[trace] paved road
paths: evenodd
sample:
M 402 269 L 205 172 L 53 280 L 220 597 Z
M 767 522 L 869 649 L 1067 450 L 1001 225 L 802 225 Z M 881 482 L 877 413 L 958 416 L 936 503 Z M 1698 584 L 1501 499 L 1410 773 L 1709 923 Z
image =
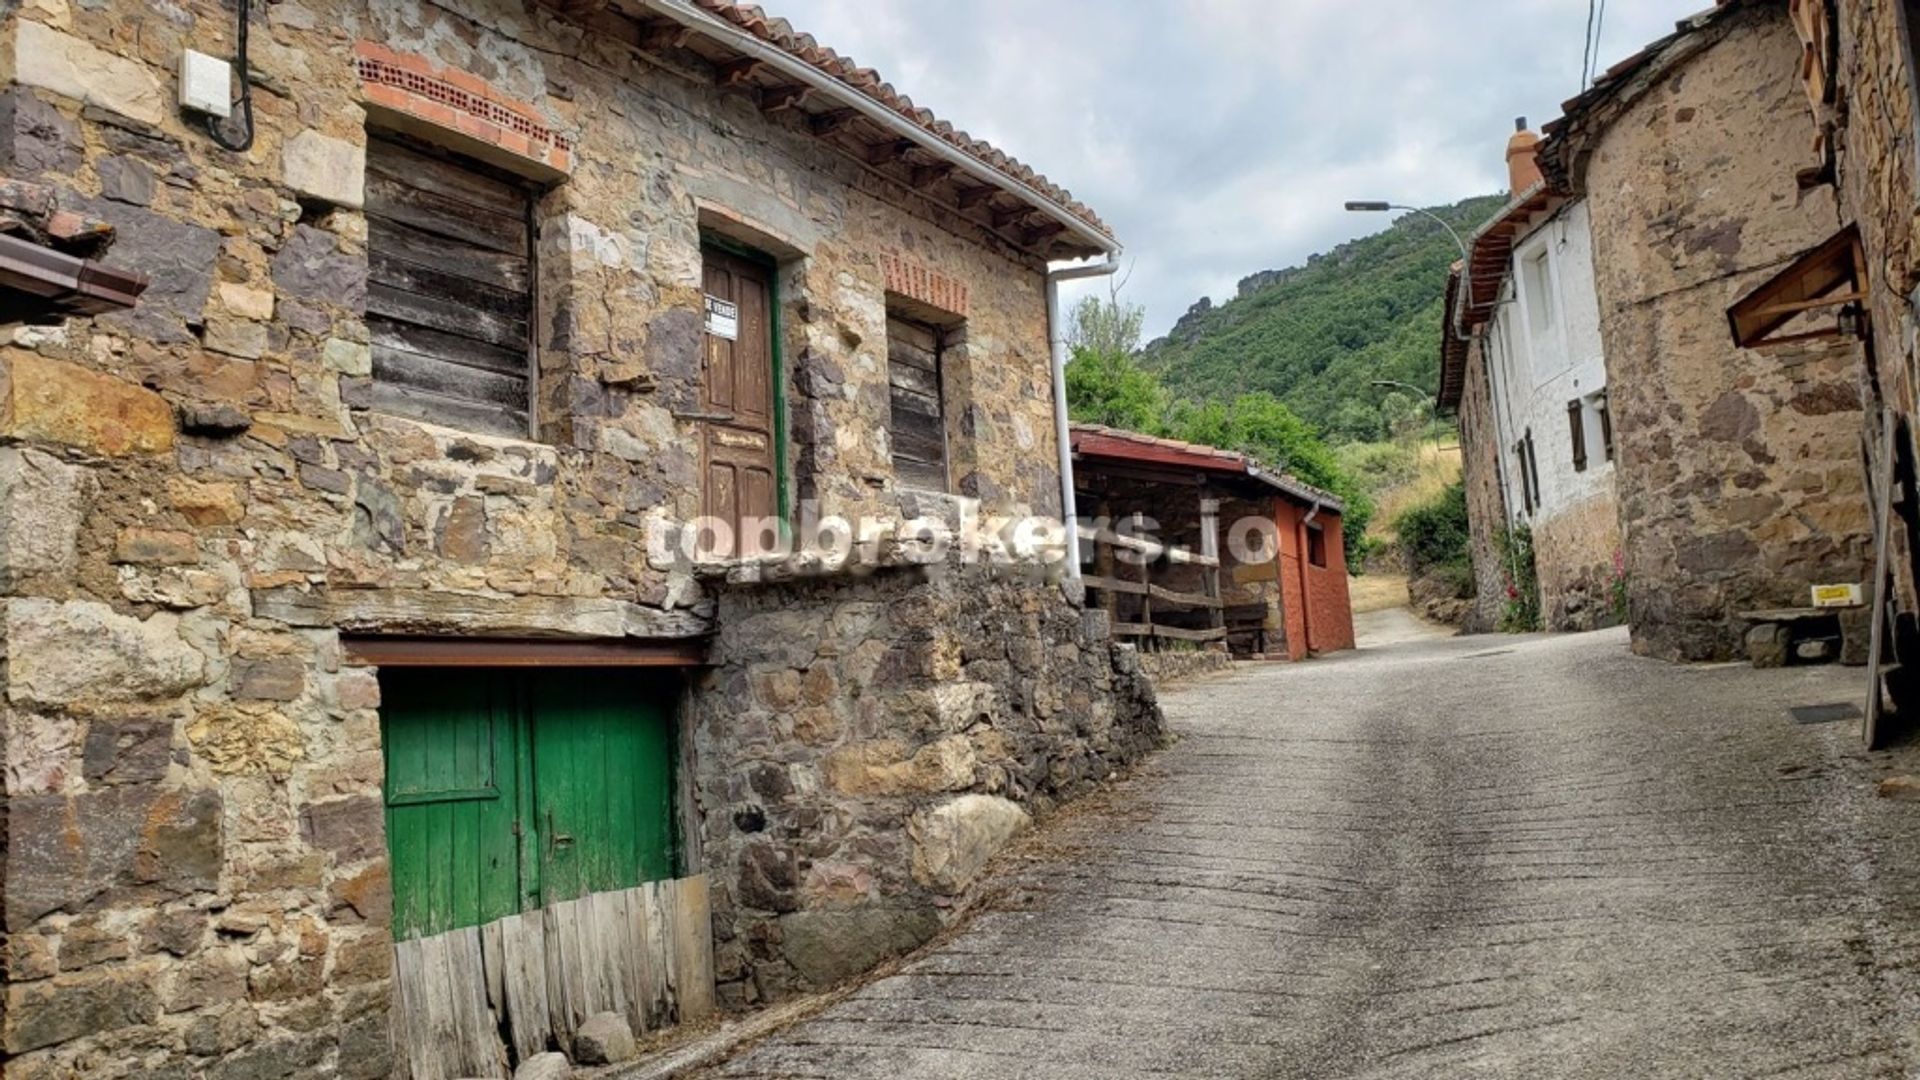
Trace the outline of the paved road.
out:
M 1070 814 L 1013 874 L 1016 898 L 896 975 L 733 1059 L 727 1075 L 837 1078 L 954 1077 L 1903 1076 L 1920 1072 L 1920 804 L 1875 799 L 1872 784 L 1890 765 L 1856 751 L 1853 725 L 1795 726 L 1784 708 L 1846 699 L 1860 678 L 1840 669 L 1679 668 L 1631 657 L 1619 632 L 1577 637 L 1416 640 L 1308 665 L 1261 667 L 1167 696 L 1179 741 L 1097 814 Z

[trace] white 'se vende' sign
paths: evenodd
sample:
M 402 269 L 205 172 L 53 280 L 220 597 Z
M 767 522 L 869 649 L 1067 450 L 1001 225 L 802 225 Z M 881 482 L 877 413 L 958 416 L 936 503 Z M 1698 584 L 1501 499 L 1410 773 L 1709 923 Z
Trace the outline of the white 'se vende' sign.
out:
M 737 340 L 739 320 L 737 304 L 711 295 L 705 295 L 706 317 L 706 333 L 730 341 Z

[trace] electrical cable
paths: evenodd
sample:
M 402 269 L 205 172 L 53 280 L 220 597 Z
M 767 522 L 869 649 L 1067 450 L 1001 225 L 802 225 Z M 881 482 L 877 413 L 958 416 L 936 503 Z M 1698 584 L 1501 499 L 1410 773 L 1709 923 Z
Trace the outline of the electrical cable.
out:
M 221 118 L 210 116 L 206 117 L 206 128 L 211 138 L 225 149 L 236 152 L 245 152 L 253 145 L 255 131 L 254 126 L 248 56 L 248 41 L 250 0 L 238 0 L 238 19 L 235 63 L 240 85 L 240 96 L 236 103 L 240 108 L 244 130 L 239 140 L 230 139 L 224 132 Z
M 1600 74 L 1599 64 L 1604 27 L 1607 0 L 1598 0 L 1598 5 L 1594 20 L 1592 51 L 1592 60 L 1589 66 L 1589 84 L 1596 82 Z
M 1586 28 L 1583 38 L 1583 46 L 1582 65 L 1579 88 L 1582 93 L 1588 88 L 1591 73 L 1592 55 L 1594 51 L 1593 42 L 1597 0 L 1588 0 L 1588 8 Z

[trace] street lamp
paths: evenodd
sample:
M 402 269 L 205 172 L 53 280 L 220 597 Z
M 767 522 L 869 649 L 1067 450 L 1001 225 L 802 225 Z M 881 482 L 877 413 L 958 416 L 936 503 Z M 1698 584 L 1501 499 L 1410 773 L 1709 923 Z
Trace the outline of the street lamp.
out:
M 1408 390 L 1415 394 L 1417 398 L 1424 401 L 1430 394 L 1425 389 L 1403 381 L 1384 379 L 1371 379 L 1371 385 L 1377 388 L 1394 388 Z
M 1467 245 L 1454 228 L 1441 217 L 1425 209 L 1377 200 L 1352 200 L 1345 203 L 1345 209 L 1350 212 L 1371 213 L 1402 211 L 1420 214 L 1439 224 L 1454 242 L 1461 255 L 1462 268 L 1461 275 L 1463 306 L 1472 307 L 1471 284 L 1471 258 Z M 1461 341 L 1471 340 L 1460 330 L 1457 313 L 1449 312 L 1449 323 L 1454 335 Z

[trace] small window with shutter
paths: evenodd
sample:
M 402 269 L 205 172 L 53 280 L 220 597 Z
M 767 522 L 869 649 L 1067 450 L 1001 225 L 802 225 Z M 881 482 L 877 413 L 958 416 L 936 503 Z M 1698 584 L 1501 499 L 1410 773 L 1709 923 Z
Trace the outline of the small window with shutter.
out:
M 393 138 L 370 135 L 367 156 L 366 202 L 369 278 L 367 321 L 372 343 L 374 409 L 473 432 L 523 438 L 532 435 L 532 328 L 534 313 L 532 218 L 533 192 L 525 182 L 479 164 Z
M 888 318 L 888 375 L 891 409 L 888 430 L 896 483 L 900 486 L 946 492 L 949 488 L 947 445 L 942 359 L 949 330 L 890 310 Z
M 1596 412 L 1600 428 L 1604 458 L 1611 462 L 1615 457 L 1615 444 L 1608 397 L 1603 391 L 1594 398 Z

